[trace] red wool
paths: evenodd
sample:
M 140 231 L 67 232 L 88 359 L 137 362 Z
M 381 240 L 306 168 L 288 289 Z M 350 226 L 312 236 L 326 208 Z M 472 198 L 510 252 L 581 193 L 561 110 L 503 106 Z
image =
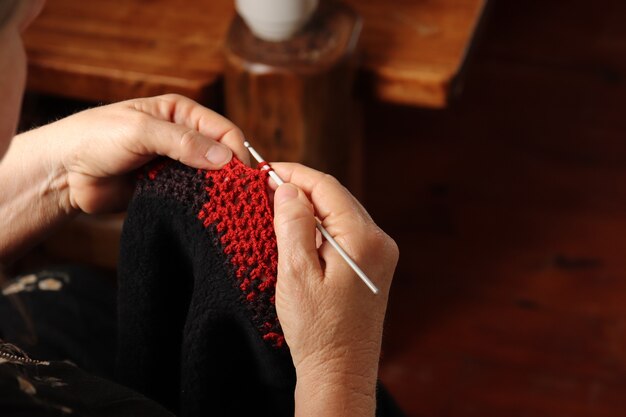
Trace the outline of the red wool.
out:
M 277 347 L 284 345 L 284 337 L 273 307 L 270 314 L 262 314 L 268 311 L 267 304 L 274 306 L 278 256 L 273 224 L 273 219 L 266 188 L 268 172 L 249 168 L 237 160 L 234 160 L 219 171 L 205 171 L 207 201 L 196 217 L 203 222 L 204 227 L 214 226 L 219 234 L 224 253 L 230 259 L 240 288 L 247 302 L 251 304 L 252 311 L 265 316 L 256 318 L 265 320 L 260 330 L 264 339 Z
M 267 170 L 249 168 L 238 160 L 234 159 L 221 170 L 213 171 L 198 170 L 198 174 L 203 180 L 203 186 L 206 196 L 195 196 L 204 202 L 197 216 L 205 228 L 213 228 L 217 231 L 223 252 L 229 260 L 243 298 L 253 316 L 253 321 L 265 341 L 276 347 L 281 347 L 286 344 L 275 310 L 275 292 L 278 256 L 273 224 L 273 218 L 267 193 L 267 180 L 269 175 Z M 146 175 L 152 182 L 164 171 L 171 161 L 155 161 L 147 170 Z M 168 179 L 161 179 L 164 184 L 168 184 Z M 186 184 L 176 184 L 185 189 Z

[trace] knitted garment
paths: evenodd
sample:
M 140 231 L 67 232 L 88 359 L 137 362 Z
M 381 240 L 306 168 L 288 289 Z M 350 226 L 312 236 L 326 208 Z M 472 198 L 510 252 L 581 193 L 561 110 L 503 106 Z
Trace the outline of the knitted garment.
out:
M 168 160 L 155 163 L 141 175 L 123 230 L 119 268 L 119 323 L 118 380 L 155 400 L 180 416 L 293 416 L 294 406 L 295 370 L 275 311 L 274 298 L 278 255 L 267 191 L 267 172 L 247 167 L 235 159 L 219 171 L 196 170 Z M 393 402 L 380 390 L 378 415 L 397 416 Z
M 250 169 L 234 158 L 224 169 L 217 171 L 200 171 L 193 173 L 189 170 L 177 170 L 173 167 L 164 171 L 159 181 L 155 181 L 159 172 L 167 163 L 161 162 L 147 172 L 149 181 L 143 183 L 143 192 L 153 191 L 162 195 L 174 196 L 188 206 L 205 228 L 211 229 L 214 238 L 212 244 L 222 247 L 223 253 L 229 261 L 232 273 L 236 278 L 235 282 L 241 291 L 246 305 L 252 313 L 252 320 L 264 339 L 277 348 L 283 346 L 284 340 L 274 306 L 274 295 L 277 271 L 277 247 L 273 227 L 273 220 L 266 190 L 268 172 Z M 200 188 L 204 191 L 191 193 Z

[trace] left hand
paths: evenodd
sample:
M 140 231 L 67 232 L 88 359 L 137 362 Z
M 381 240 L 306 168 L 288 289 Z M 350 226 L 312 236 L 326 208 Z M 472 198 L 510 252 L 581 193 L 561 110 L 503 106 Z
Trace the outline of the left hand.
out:
M 135 170 L 159 155 L 167 156 L 195 168 L 208 169 L 218 169 L 230 161 L 234 154 L 245 163 L 249 163 L 248 153 L 243 144 L 244 138 L 242 132 L 229 120 L 185 97 L 171 94 L 157 97 L 130 100 L 87 110 L 33 131 L 48 143 L 55 163 L 60 163 L 67 182 L 65 193 L 61 193 L 61 206 L 67 211 L 81 211 L 87 213 L 109 212 L 124 209 L 132 194 Z

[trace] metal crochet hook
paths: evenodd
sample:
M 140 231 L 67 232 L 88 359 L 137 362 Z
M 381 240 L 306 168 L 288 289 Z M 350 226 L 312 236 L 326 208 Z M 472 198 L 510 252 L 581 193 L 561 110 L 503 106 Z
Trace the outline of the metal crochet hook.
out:
M 322 235 L 340 255 L 374 294 L 378 294 L 379 290 L 363 271 L 328 232 L 316 218 L 316 226 Z M 246 147 L 257 162 L 262 165 L 262 169 L 267 170 L 270 177 L 275 181 L 277 185 L 281 185 L 285 183 L 274 170 L 270 166 L 250 144 L 248 141 L 244 141 L 244 146 Z

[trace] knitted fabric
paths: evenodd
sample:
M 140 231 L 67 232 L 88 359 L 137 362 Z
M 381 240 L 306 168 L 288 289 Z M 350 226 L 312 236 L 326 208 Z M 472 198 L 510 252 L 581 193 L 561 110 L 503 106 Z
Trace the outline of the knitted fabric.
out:
M 241 291 L 244 302 L 253 314 L 252 319 L 264 339 L 276 347 L 283 346 L 284 340 L 274 306 L 274 296 L 277 272 L 277 249 L 273 226 L 273 220 L 266 189 L 268 175 L 267 171 L 248 168 L 234 157 L 229 164 L 219 171 L 196 171 L 192 176 L 192 170 L 171 166 L 164 170 L 168 162 L 160 162 L 150 169 L 147 176 L 149 180 L 141 183 L 140 192 L 145 193 L 153 191 L 165 196 L 174 196 L 180 201 L 187 201 L 189 207 L 204 227 L 216 231 L 213 235 L 218 237 L 213 243 L 217 246 L 221 246 L 224 254 L 230 263 L 236 284 Z M 189 193 L 189 190 L 202 188 L 204 192 Z M 156 182 L 157 174 L 160 178 Z
M 181 417 L 206 415 L 217 416 L 251 415 L 258 416 L 293 416 L 294 406 L 295 370 L 276 315 L 274 296 L 278 258 L 272 216 L 266 191 L 267 173 L 233 160 L 220 171 L 201 171 L 170 161 L 161 161 L 154 164 L 142 174 L 129 208 L 122 236 L 119 268 L 119 315 L 118 380 L 160 403 Z M 377 416 L 396 416 L 393 404 L 381 389 Z

